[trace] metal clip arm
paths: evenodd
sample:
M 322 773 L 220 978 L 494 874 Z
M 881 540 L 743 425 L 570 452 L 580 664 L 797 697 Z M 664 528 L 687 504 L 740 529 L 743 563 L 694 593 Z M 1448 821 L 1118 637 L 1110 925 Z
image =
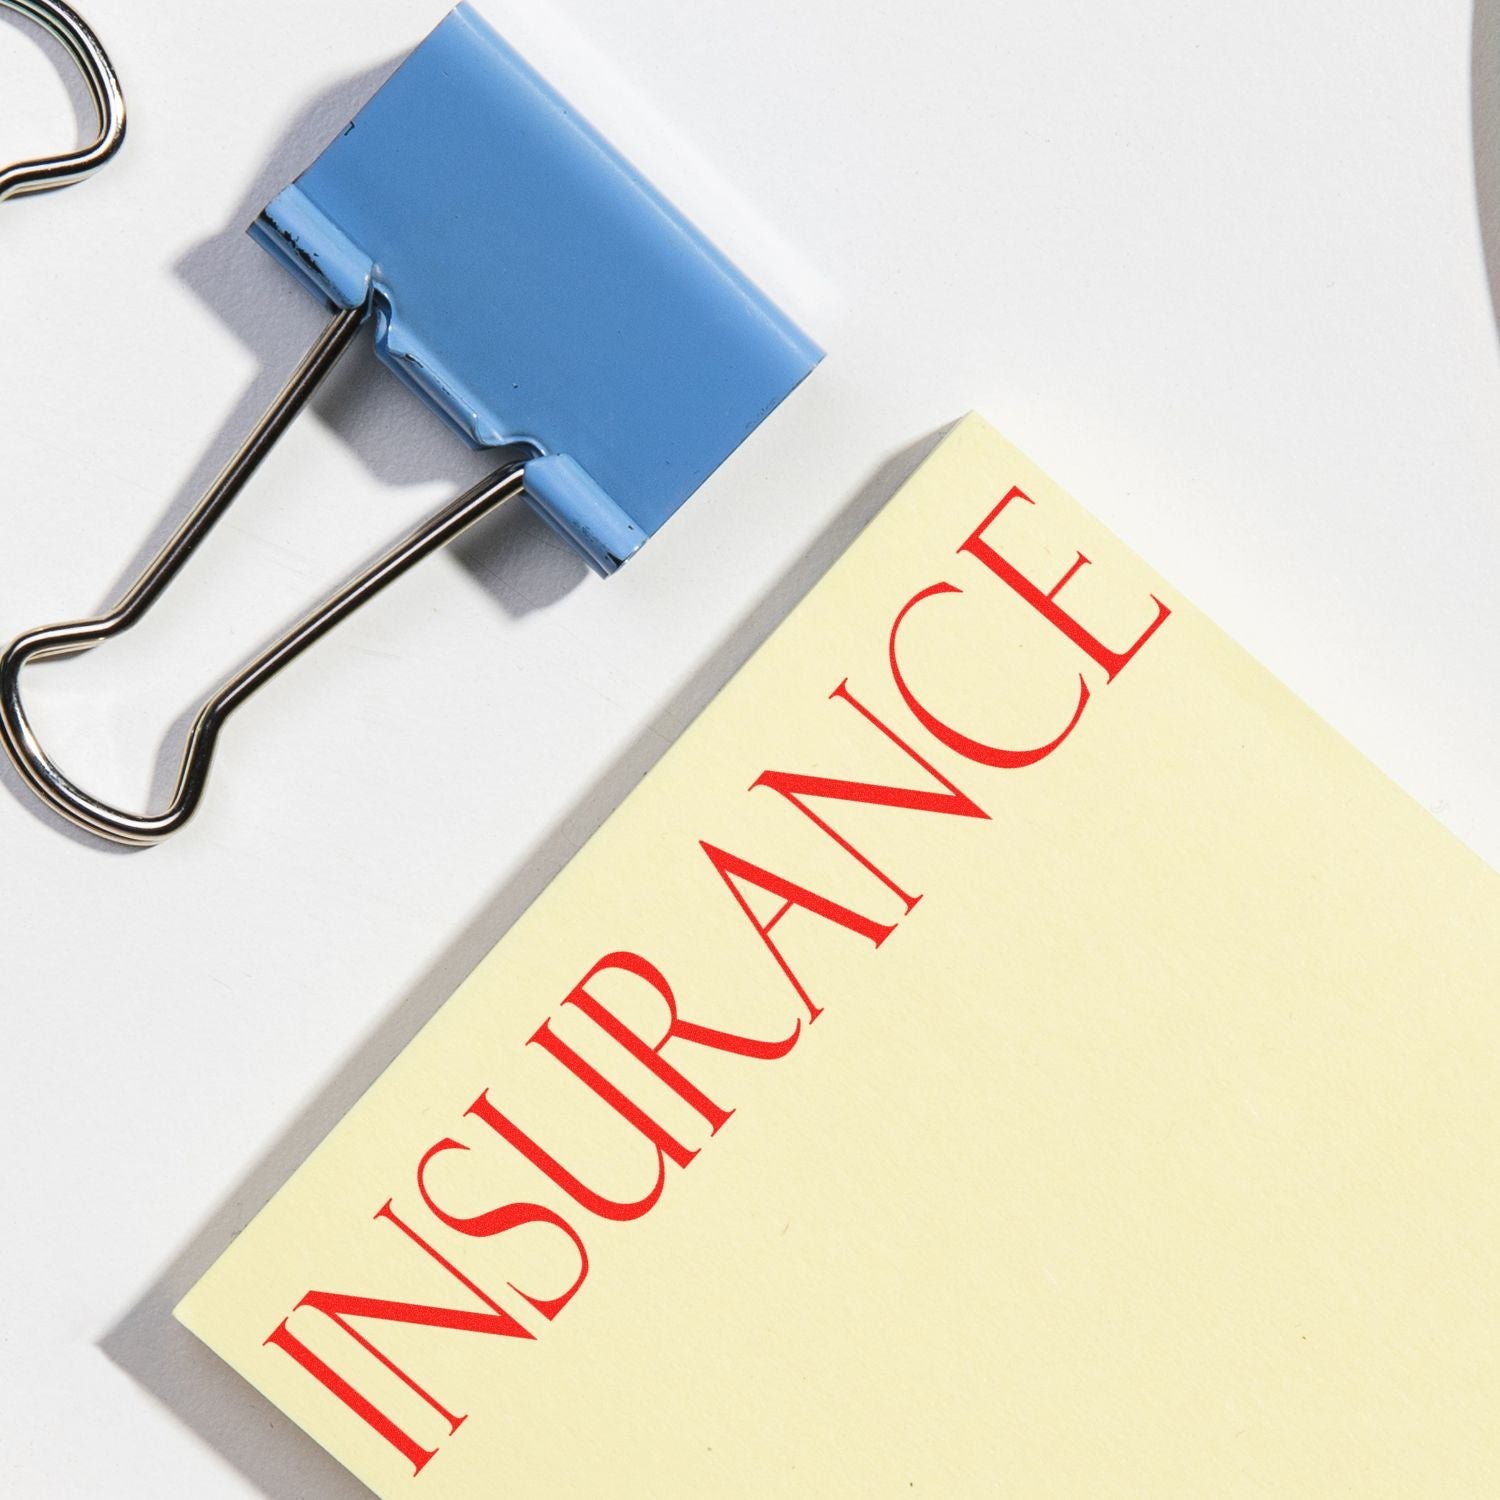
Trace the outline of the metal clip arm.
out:
M 217 736 L 228 716 L 270 678 L 360 606 L 424 558 L 443 547 L 524 488 L 523 460 L 512 460 L 436 513 L 305 617 L 219 689 L 200 709 L 188 736 L 173 797 L 159 813 L 133 814 L 97 799 L 71 782 L 42 749 L 25 713 L 20 690 L 21 670 L 32 660 L 82 653 L 131 628 L 150 607 L 237 495 L 280 434 L 303 407 L 359 329 L 364 309 L 337 312 L 259 423 L 191 513 L 113 609 L 96 618 L 45 627 L 20 636 L 0 657 L 0 742 L 18 772 L 35 794 L 56 812 L 98 837 L 129 845 L 157 844 L 188 822 L 202 797 Z

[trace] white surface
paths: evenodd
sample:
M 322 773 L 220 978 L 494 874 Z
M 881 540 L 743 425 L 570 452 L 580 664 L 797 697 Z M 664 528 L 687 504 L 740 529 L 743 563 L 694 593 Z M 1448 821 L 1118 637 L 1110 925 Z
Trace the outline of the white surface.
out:
M 10 778 L 0 785 L 0 1113 L 8 1224 L 0 1248 L 0 1491 L 19 1497 L 351 1497 L 364 1491 L 169 1321 L 170 1305 L 633 782 L 905 471 L 897 456 L 971 406 L 980 409 L 1493 864 L 1500 861 L 1500 797 L 1493 768 L 1500 670 L 1500 362 L 1478 205 L 1500 193 L 1500 146 L 1474 129 L 1471 74 L 1500 122 L 1499 48 L 1463 0 L 1240 4 L 835 0 L 482 1 L 491 20 L 827 344 L 829 361 L 644 554 L 608 585 L 587 578 L 528 517 L 506 519 L 410 578 L 313 652 L 234 721 L 200 818 L 172 844 L 144 854 L 106 852 L 38 817 Z M 132 114 L 126 153 L 93 184 L 0 207 L 0 636 L 103 604 L 169 517 L 176 519 L 310 340 L 319 312 L 239 230 L 442 13 L 438 0 L 83 1 L 124 75 Z M 206 688 L 302 605 L 480 467 L 363 355 L 286 441 L 213 542 L 132 641 L 30 676 L 37 718 L 79 780 L 104 793 L 143 800 L 165 735 Z M 72 98 L 27 28 L 0 12 L 0 159 L 70 139 Z

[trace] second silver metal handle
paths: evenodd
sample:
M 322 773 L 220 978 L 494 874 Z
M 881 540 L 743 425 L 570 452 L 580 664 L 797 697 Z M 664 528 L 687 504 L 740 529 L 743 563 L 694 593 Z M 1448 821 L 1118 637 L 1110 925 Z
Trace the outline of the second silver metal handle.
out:
M 0 169 L 0 200 L 26 193 L 44 191 L 78 182 L 103 166 L 122 146 L 126 127 L 125 102 L 117 72 L 99 40 L 83 18 L 60 0 L 0 0 L 0 6 L 25 16 L 48 30 L 69 52 L 88 85 L 94 103 L 98 128 L 94 141 L 75 151 L 29 159 Z

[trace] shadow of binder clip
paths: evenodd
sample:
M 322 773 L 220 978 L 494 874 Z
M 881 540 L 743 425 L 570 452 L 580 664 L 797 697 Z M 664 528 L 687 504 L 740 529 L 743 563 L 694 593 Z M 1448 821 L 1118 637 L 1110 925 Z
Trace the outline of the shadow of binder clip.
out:
M 655 532 L 819 361 L 822 352 L 559 97 L 468 5 L 459 5 L 416 49 L 310 168 L 266 206 L 251 232 L 334 311 L 321 336 L 203 498 L 111 611 L 97 618 L 41 628 L 19 637 L 0 658 L 0 739 L 21 777 L 45 804 L 91 833 L 123 844 L 155 844 L 180 828 L 199 806 L 216 740 L 228 716 L 279 670 L 385 586 L 509 500 L 522 496 L 599 574 L 611 574 Z M 82 652 L 132 627 L 170 583 L 368 319 L 380 357 L 471 446 L 523 452 L 418 527 L 234 676 L 201 709 L 188 736 L 173 797 L 162 811 L 136 815 L 102 802 L 70 782 L 43 751 L 22 707 L 19 675 L 29 660 Z
M 123 144 L 126 126 L 125 105 L 119 78 L 103 46 L 83 18 L 60 0 L 0 0 L 0 6 L 38 23 L 66 48 L 88 86 L 94 105 L 98 128 L 95 140 L 80 149 L 61 154 L 24 160 L 0 169 L 0 201 L 19 195 L 46 191 L 79 182 L 107 163 Z

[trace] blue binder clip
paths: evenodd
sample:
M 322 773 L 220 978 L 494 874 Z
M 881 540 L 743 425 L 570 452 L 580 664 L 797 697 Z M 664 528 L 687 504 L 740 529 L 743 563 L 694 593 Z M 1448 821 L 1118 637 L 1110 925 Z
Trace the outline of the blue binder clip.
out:
M 271 407 L 190 516 L 108 615 L 29 632 L 0 656 L 0 738 L 22 778 L 50 807 L 96 835 L 126 844 L 155 844 L 185 824 L 200 802 L 216 738 L 228 715 L 273 674 L 385 585 L 509 499 L 521 496 L 600 573 L 611 574 L 657 531 L 821 358 L 821 352 L 465 4 L 444 19 L 304 174 L 271 201 L 251 230 L 332 312 L 328 325 Z M 225 684 L 202 708 L 189 735 L 173 799 L 159 812 L 137 815 L 101 802 L 71 783 L 42 751 L 23 710 L 18 679 L 27 660 L 84 651 L 132 626 L 161 593 L 368 320 L 381 358 L 470 445 L 508 450 L 496 472 L 433 516 Z

